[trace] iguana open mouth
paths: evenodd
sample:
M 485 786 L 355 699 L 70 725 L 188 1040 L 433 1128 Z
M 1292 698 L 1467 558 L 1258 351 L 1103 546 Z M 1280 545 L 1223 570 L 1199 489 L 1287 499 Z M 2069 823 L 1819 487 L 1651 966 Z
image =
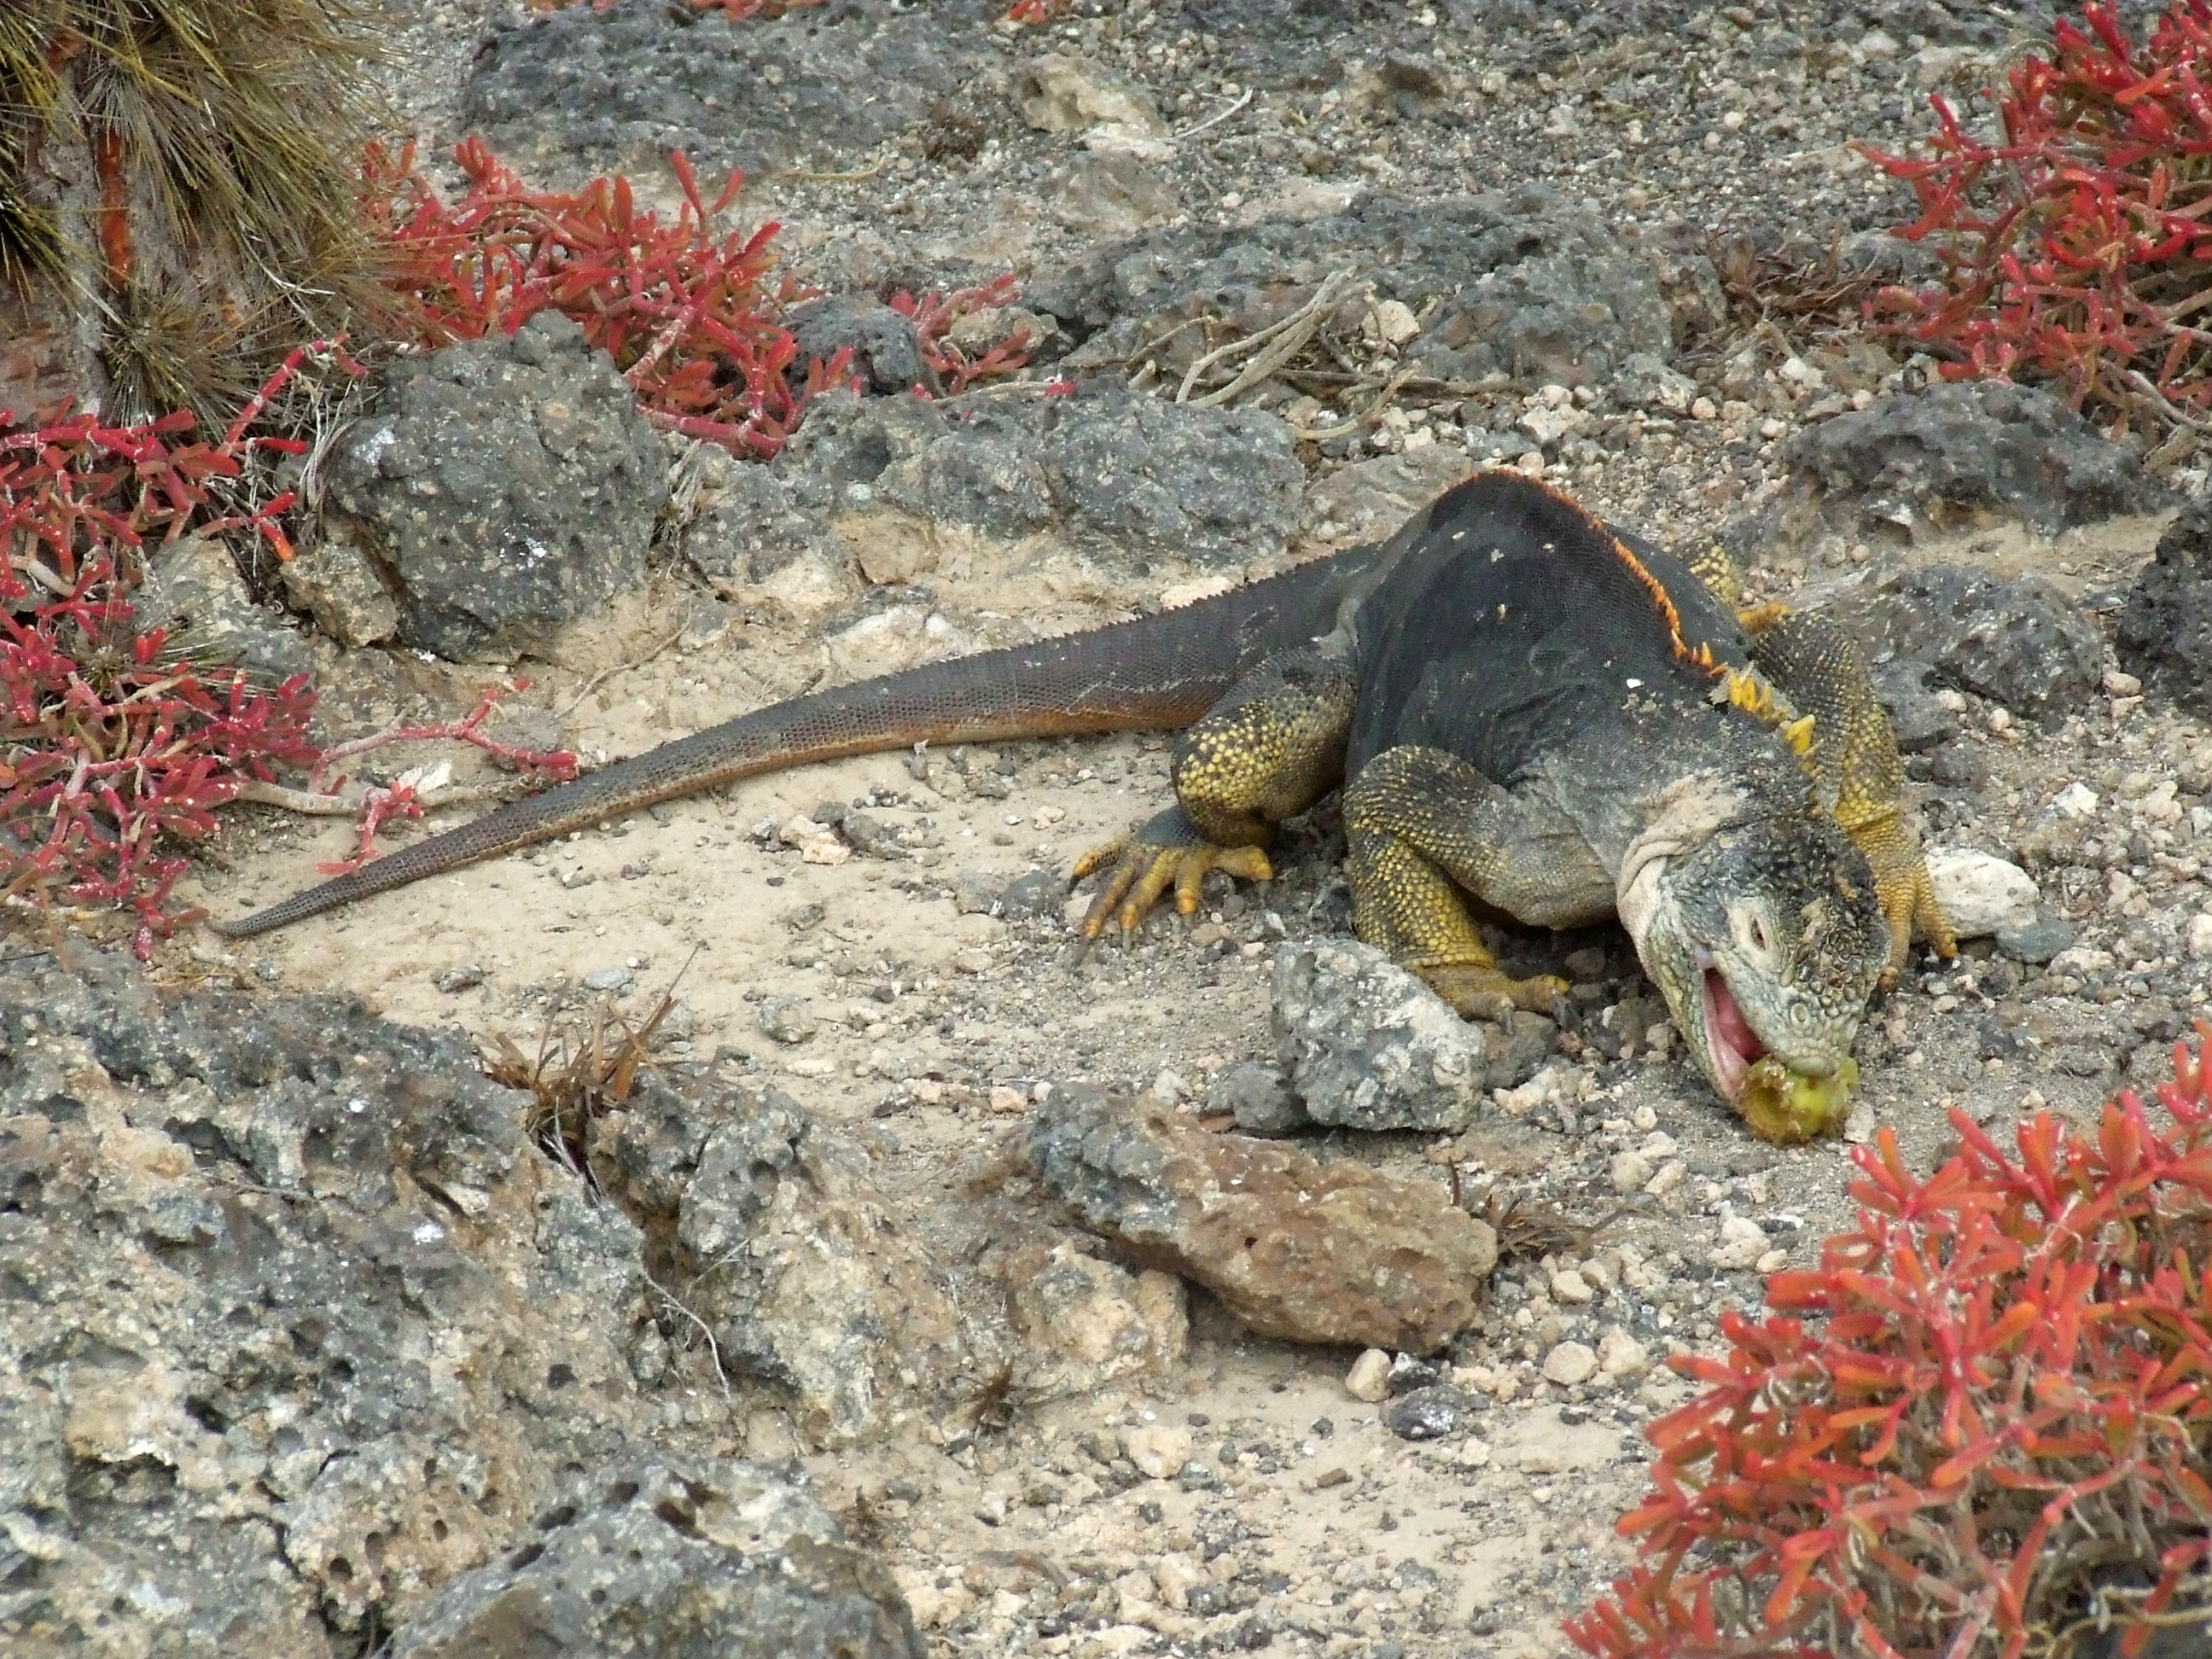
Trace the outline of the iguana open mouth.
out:
M 1717 969 L 1707 964 L 1701 974 L 1701 996 L 1705 1038 L 1719 1084 L 1727 1097 L 1733 1102 L 1741 1097 L 1744 1079 L 1752 1066 L 1768 1054 L 1765 1047 L 1752 1030 L 1723 975 Z

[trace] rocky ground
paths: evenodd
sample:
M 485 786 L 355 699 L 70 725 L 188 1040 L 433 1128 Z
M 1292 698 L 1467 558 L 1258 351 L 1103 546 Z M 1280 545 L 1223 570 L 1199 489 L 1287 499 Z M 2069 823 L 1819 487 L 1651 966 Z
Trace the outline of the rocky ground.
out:
M 1537 1655 L 1626 1559 L 1610 1524 L 1639 1488 L 1648 1421 L 1684 1393 L 1661 1367 L 1850 1218 L 1845 1148 L 1759 1144 L 1695 1079 L 1618 931 L 1498 938 L 1508 964 L 1575 982 L 1566 1024 L 1462 1030 L 1352 951 L 1329 809 L 1292 828 L 1269 884 L 1210 887 L 1203 915 L 1069 964 L 1067 862 L 1164 799 L 1166 742 L 1138 736 L 880 757 L 750 781 L 243 944 L 180 938 L 146 976 L 89 944 L 0 964 L 0 1627 L 34 1652 L 438 1654 L 667 1626 L 675 1601 L 742 1653 Z M 2212 643 L 2212 533 L 2191 447 L 2114 443 L 2039 393 L 1939 386 L 1898 342 L 1741 301 L 1737 246 L 1846 278 L 1913 271 L 1919 252 L 1881 235 L 1910 204 L 1845 142 L 1908 143 L 1930 88 L 1978 86 L 2043 26 L 2034 14 L 1905 0 L 1862 5 L 1106 3 L 1041 31 L 999 26 L 993 8 L 843 1 L 769 23 L 623 0 L 605 13 L 427 6 L 395 38 L 395 84 L 426 145 L 473 129 L 548 183 L 685 149 L 753 175 L 736 213 L 779 222 L 791 265 L 829 294 L 802 336 L 858 347 L 872 392 L 824 401 L 773 467 L 660 445 L 565 325 L 399 366 L 327 462 L 325 536 L 289 590 L 316 638 L 233 605 L 238 649 L 264 667 L 313 656 L 333 735 L 465 710 L 483 684 L 526 675 L 502 732 L 599 758 L 641 749 L 817 684 L 1153 609 L 1380 532 L 1474 465 L 1520 465 L 1663 544 L 1729 543 L 1761 593 L 1832 608 L 1866 641 L 1971 939 L 1956 963 L 1922 961 L 1867 1024 L 1854 1140 L 1888 1126 L 1918 1168 L 1939 1157 L 1954 1106 L 1997 1128 L 2044 1107 L 2082 1121 L 2118 1085 L 2159 1077 L 2212 981 L 2212 730 L 2195 672 Z M 967 286 L 1012 270 L 1024 309 L 963 324 L 975 347 L 1024 325 L 1070 398 L 1014 386 L 929 404 L 894 394 L 928 373 L 882 293 Z M 255 808 L 203 864 L 198 897 L 234 915 L 304 885 L 350 830 Z M 648 1068 L 620 1106 L 543 1126 L 516 1083 L 643 1024 L 668 994 Z M 1382 1249 L 1402 1231 L 1437 1270 L 1364 1299 L 1309 1273 L 1308 1243 Z M 1274 373 L 1204 407 L 1273 329 L 1307 336 Z M 1243 1194 L 1242 1245 L 1206 1221 L 1206 1194 Z

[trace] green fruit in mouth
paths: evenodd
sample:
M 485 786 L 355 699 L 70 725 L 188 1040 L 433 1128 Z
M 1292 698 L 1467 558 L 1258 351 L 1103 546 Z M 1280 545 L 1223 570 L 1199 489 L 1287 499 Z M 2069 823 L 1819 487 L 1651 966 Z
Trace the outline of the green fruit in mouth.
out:
M 1740 1108 L 1751 1129 L 1762 1139 L 1781 1145 L 1797 1145 L 1839 1128 L 1847 1115 L 1850 1097 L 1858 1080 L 1856 1060 L 1846 1058 L 1833 1074 L 1823 1078 L 1795 1073 L 1771 1057 L 1756 1061 L 1745 1078 Z

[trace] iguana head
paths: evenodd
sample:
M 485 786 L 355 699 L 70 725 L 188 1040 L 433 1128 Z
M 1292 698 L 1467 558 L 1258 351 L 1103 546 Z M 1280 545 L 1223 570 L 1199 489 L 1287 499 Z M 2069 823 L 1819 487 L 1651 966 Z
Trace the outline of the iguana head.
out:
M 1888 960 L 1888 938 L 1871 869 L 1849 838 L 1825 814 L 1802 813 L 1728 824 L 1646 865 L 1638 903 L 1622 907 L 1644 965 L 1662 992 L 1692 1055 L 1714 1087 L 1770 1139 L 1803 1139 L 1841 1115 L 1842 1097 L 1855 1070 L 1850 1054 L 1871 994 Z M 1789 1122 L 1777 1121 L 1785 1095 L 1795 1095 Z

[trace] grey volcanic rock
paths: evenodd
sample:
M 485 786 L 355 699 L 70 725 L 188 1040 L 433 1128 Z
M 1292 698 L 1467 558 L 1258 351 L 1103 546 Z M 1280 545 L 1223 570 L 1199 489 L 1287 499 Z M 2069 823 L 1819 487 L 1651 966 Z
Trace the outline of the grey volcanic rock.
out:
M 1279 1058 L 1308 1115 L 1316 1123 L 1366 1129 L 1462 1130 L 1476 1119 L 1491 1089 L 1516 1085 L 1531 1074 L 1551 1050 L 1553 1026 L 1542 1017 L 1515 1010 L 1509 1025 L 1464 1019 L 1416 976 L 1395 965 L 1373 947 L 1352 940 L 1324 939 L 1284 945 L 1278 956 L 1273 975 L 1273 1024 Z
M 387 1659 L 489 1659 L 634 1653 L 665 1659 L 921 1659 L 925 1649 L 880 1552 L 855 1549 L 817 1500 L 788 1480 L 740 1462 L 672 1456 L 611 1462 L 572 1481 L 501 1559 L 454 1579 L 388 1640 Z
M 1817 609 L 1853 634 L 1875 667 L 1877 687 L 1891 684 L 1883 665 L 1894 659 L 1924 664 L 1943 682 L 1996 701 L 2017 713 L 2039 718 L 2077 708 L 2100 685 L 2103 657 L 2097 631 L 2066 594 L 2046 578 L 2032 574 L 2008 580 L 1967 566 L 1934 565 L 1916 568 L 1886 568 L 1820 604 Z
M 1264 1337 L 1429 1353 L 1474 1319 L 1482 1286 L 1496 1263 L 1496 1237 L 1490 1226 L 1455 1206 L 1442 1183 L 1396 1176 L 1349 1160 L 1322 1162 L 1282 1143 L 1210 1133 L 1164 1105 L 1076 1084 L 1055 1089 L 1034 1112 L 1027 1136 L 1028 1158 L 1043 1182 L 1090 1229 L 1121 1243 L 1149 1265 L 1176 1272 L 1211 1290 L 1236 1316 Z
M 625 0 L 604 10 L 568 9 L 493 22 L 461 90 L 461 116 L 511 161 L 531 157 L 563 175 L 644 167 L 659 175 L 672 149 L 686 151 L 708 188 L 732 166 L 756 176 L 803 164 L 831 167 L 926 123 L 933 102 L 975 86 L 979 40 L 958 39 L 962 21 L 981 26 L 993 15 L 982 6 L 957 0 L 909 10 L 866 0 L 794 10 L 781 19 L 734 19 L 717 10 Z M 1004 70 L 991 76 L 1004 90 Z
M 192 535 L 161 552 L 153 563 L 136 601 L 141 624 L 163 626 L 170 648 L 204 671 L 225 666 L 237 666 L 258 681 L 271 684 L 313 671 L 313 653 L 307 638 L 254 603 L 229 551 L 220 541 Z
M 568 318 L 545 311 L 508 338 L 463 342 L 386 370 L 380 409 L 357 424 L 331 456 L 328 483 L 337 533 L 367 553 L 398 605 L 400 640 L 450 658 L 508 656 L 641 582 L 654 520 L 667 495 L 665 454 L 617 369 Z
M 1203 563 L 1237 563 L 1281 551 L 1296 526 L 1304 477 L 1287 426 L 1261 410 L 1194 409 L 1110 385 L 1091 385 L 1073 397 L 986 402 L 956 422 L 930 403 L 911 398 L 858 399 L 844 392 L 820 398 L 775 468 L 795 509 L 823 515 L 889 511 L 914 520 L 1013 540 L 1049 532 L 1084 553 L 1127 562 L 1163 555 Z M 864 550 L 860 561 L 872 580 L 910 580 L 921 567 L 883 562 L 886 556 Z M 915 559 L 912 535 L 896 538 Z
M 748 588 L 761 597 L 774 598 L 794 611 L 811 615 L 849 602 L 860 593 L 860 580 L 852 549 L 821 513 L 804 511 L 795 505 L 781 474 L 769 466 L 740 460 L 709 445 L 690 464 L 697 484 L 693 509 L 684 526 L 681 543 L 684 556 L 722 596 L 734 598 Z
M 1180 225 L 1102 245 L 1076 265 L 1043 276 L 1024 291 L 1024 305 L 1053 316 L 1098 359 L 1152 357 L 1174 375 L 1215 343 L 1268 326 L 1305 303 L 1330 274 L 1347 268 L 1373 272 L 1377 298 L 1401 300 L 1426 320 L 1403 355 L 1429 376 L 1472 380 L 1501 371 L 1525 382 L 1603 383 L 1638 352 L 1667 357 L 1674 347 L 1669 305 L 1656 275 L 1589 210 L 1569 204 L 1545 186 L 1528 185 L 1513 191 L 1418 202 L 1376 194 L 1341 213 L 1309 221 L 1273 220 L 1236 228 Z M 1198 316 L 1218 319 L 1216 335 L 1186 326 Z
M 688 1285 L 687 1304 L 714 1334 L 722 1361 L 787 1388 L 801 1431 L 819 1442 L 845 1443 L 935 1397 L 970 1367 L 958 1310 L 942 1270 L 921 1240 L 907 1237 L 873 1182 L 868 1152 L 855 1140 L 822 1123 L 774 1085 L 747 1085 L 699 1101 L 649 1078 L 628 1111 L 595 1121 L 590 1157 L 595 1175 L 667 1248 L 673 1281 Z
M 2198 714 L 2212 717 L 2212 504 L 2199 501 L 2188 507 L 2162 534 L 2152 561 L 2141 569 L 2130 590 L 2117 633 L 2117 651 L 2124 667 Z
M 441 1583 L 505 1549 L 574 1466 L 597 1464 L 654 1431 L 659 1407 L 641 1395 L 624 1348 L 648 1334 L 637 1230 L 529 1144 L 519 1126 L 529 1100 L 484 1080 L 465 1039 L 381 1023 L 344 999 L 156 998 L 135 965 L 78 947 L 70 974 L 21 964 L 0 975 L 0 1528 L 18 1550 L 0 1595 L 0 1651 L 140 1652 L 188 1659 L 290 1659 L 358 1650 L 359 1633 L 407 1616 Z
M 2062 401 L 2038 389 L 1979 380 L 1886 397 L 1867 410 L 1838 415 L 1799 433 L 1784 453 L 1804 489 L 1815 492 L 1831 524 L 1850 519 L 1860 528 L 1898 526 L 1916 540 L 1928 532 L 2006 516 L 2046 533 L 2124 514 L 2154 511 L 2169 499 L 2135 452 L 2109 441 Z
M 942 390 L 936 375 L 924 362 L 913 320 L 871 295 L 836 295 L 794 307 L 785 319 L 798 347 L 793 372 L 800 373 L 811 360 L 830 362 L 840 349 L 851 350 L 850 369 L 878 393 L 903 393 L 920 385 L 934 392 Z
M 1870 677 L 1877 696 L 1889 719 L 1899 751 L 1910 755 L 1932 750 L 1951 739 L 1959 731 L 1959 717 L 1943 704 L 1928 686 L 1934 670 L 1930 664 L 1915 658 L 1902 656 L 1870 667 Z
M 1312 1121 L 1279 1067 L 1260 1061 L 1244 1061 L 1229 1068 L 1210 1084 L 1205 1100 L 1209 1112 L 1231 1115 L 1240 1131 L 1258 1135 L 1284 1135 L 1310 1126 Z

